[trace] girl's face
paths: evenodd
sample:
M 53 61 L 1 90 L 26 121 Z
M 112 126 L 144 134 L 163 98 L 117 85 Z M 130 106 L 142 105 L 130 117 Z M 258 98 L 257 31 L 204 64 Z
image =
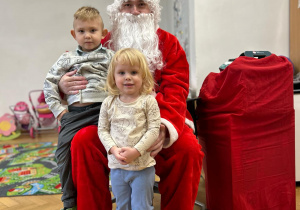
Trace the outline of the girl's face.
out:
M 116 85 L 120 92 L 120 99 L 125 102 L 131 102 L 138 98 L 140 94 L 140 92 L 142 85 L 142 76 L 140 71 L 139 66 L 132 66 L 129 64 L 116 64 L 115 69 L 114 76 Z

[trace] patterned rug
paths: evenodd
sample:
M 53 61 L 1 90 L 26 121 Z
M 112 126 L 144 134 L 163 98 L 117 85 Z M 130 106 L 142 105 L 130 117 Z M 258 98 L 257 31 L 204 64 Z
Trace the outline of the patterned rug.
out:
M 0 145 L 0 197 L 11 196 L 37 195 L 54 194 L 61 193 L 61 187 L 58 173 L 57 172 L 57 165 L 54 156 L 57 144 L 52 142 L 41 142 L 39 143 L 13 144 Z

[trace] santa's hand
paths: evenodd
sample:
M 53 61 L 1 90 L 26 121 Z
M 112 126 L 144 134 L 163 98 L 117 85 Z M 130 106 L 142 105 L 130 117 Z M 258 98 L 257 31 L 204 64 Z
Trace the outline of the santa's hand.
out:
M 73 76 L 76 72 L 76 70 L 69 72 L 62 76 L 62 77 L 59 82 L 59 88 L 62 93 L 70 95 L 72 94 L 76 94 L 80 91 L 79 90 L 85 89 L 88 82 L 85 77 L 81 76 Z
M 153 157 L 155 157 L 162 149 L 166 138 L 166 134 L 167 130 L 165 125 L 161 124 L 160 126 L 160 130 L 159 135 L 157 139 L 153 144 L 147 151 L 148 152 L 152 152 L 149 154 Z

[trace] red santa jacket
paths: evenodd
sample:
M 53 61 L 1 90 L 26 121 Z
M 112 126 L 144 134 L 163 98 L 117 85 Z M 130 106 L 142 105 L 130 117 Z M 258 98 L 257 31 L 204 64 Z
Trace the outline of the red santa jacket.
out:
M 156 99 L 160 108 L 161 122 L 168 128 L 170 139 L 168 145 L 164 145 L 165 148 L 171 146 L 178 138 L 181 134 L 186 123 L 193 128 L 194 128 L 191 116 L 187 110 L 186 106 L 186 102 L 189 91 L 189 65 L 186 58 L 186 55 L 177 38 L 173 35 L 159 28 L 157 32 L 159 39 L 159 48 L 161 51 L 163 57 L 164 65 L 163 69 L 155 71 L 156 91 Z M 110 32 L 102 41 L 103 45 L 107 47 L 105 44 L 110 38 Z

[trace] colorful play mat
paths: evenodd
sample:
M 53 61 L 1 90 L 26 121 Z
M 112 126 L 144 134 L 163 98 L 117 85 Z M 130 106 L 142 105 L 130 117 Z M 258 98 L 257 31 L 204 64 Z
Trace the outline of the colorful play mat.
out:
M 57 166 L 54 155 L 58 144 L 51 142 L 40 142 L 38 143 L 12 144 L 0 145 L 0 197 L 9 196 L 39 195 L 46 194 L 56 194 L 61 192 L 61 187 L 57 170 Z

